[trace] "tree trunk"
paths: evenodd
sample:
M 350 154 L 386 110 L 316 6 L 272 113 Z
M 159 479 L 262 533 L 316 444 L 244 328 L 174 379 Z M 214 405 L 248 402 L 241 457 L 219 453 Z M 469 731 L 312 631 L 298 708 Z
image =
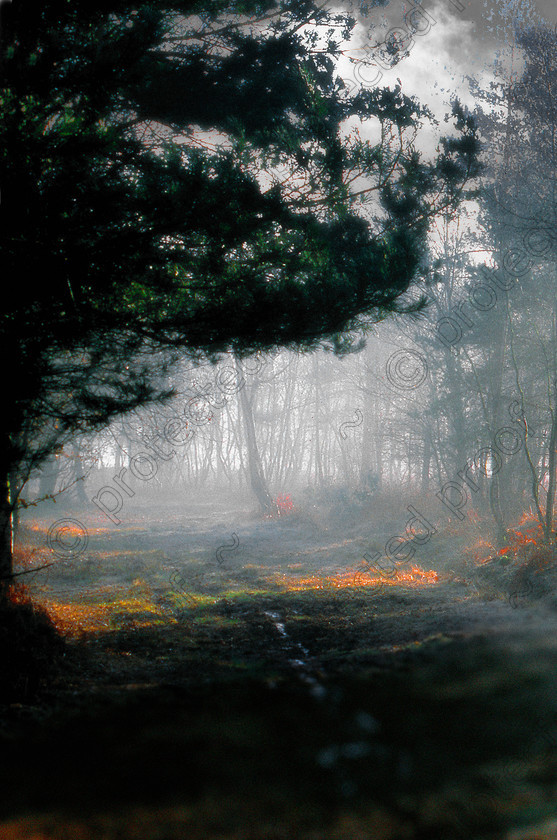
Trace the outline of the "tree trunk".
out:
M 13 572 L 12 520 L 12 506 L 10 498 L 9 472 L 5 471 L 0 481 L 0 598 L 5 596 L 8 587 L 10 583 Z
M 263 512 L 272 512 L 274 507 L 264 474 L 256 438 L 252 408 L 247 393 L 245 381 L 238 390 L 239 402 L 244 423 L 246 437 L 248 469 L 251 487 L 258 500 Z M 239 381 L 244 379 L 240 360 L 236 358 L 236 364 Z
M 59 472 L 59 460 L 56 455 L 52 455 L 45 460 L 40 469 L 39 500 L 46 499 L 54 495 Z
M 425 429 L 423 437 L 423 451 L 421 477 L 421 490 L 423 493 L 427 493 L 429 489 L 431 454 L 431 433 L 429 429 Z
M 372 470 L 373 442 L 376 423 L 376 409 L 374 395 L 375 378 L 372 357 L 369 344 L 365 352 L 364 370 L 363 399 L 363 417 L 362 444 L 360 464 L 360 484 L 365 485 L 369 475 Z
M 71 449 L 72 469 L 72 496 L 75 503 L 83 507 L 87 506 L 89 502 L 84 485 L 85 474 L 83 472 L 83 466 L 79 446 L 73 442 Z
M 545 517 L 542 524 L 543 525 L 544 541 L 548 544 L 553 543 L 553 536 L 552 532 L 553 524 L 553 512 L 556 490 L 556 474 L 557 424 L 557 411 L 554 407 L 552 410 L 552 422 L 550 436 L 548 458 L 548 475 L 549 473 Z M 554 400 L 557 393 L 557 383 L 554 383 Z
M 312 361 L 314 400 L 314 444 L 315 466 L 315 480 L 318 485 L 323 485 L 324 481 L 324 474 L 322 460 L 319 419 L 320 411 L 319 376 L 318 360 L 317 355 L 314 354 Z

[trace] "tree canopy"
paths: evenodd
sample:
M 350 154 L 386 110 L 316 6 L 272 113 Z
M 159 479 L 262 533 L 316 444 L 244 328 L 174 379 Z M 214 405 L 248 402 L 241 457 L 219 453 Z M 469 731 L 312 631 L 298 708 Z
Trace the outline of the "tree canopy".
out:
M 240 355 L 281 346 L 311 348 L 325 342 L 338 353 L 346 349 L 345 333 L 363 328 L 391 312 L 413 310 L 403 296 L 422 270 L 428 224 L 433 215 L 456 204 L 477 168 L 475 121 L 456 103 L 454 107 L 455 131 L 431 162 L 416 152 L 416 138 L 429 113 L 399 89 L 362 90 L 350 96 L 334 65 L 356 22 L 348 14 L 326 11 L 309 2 L 193 2 L 189 0 L 133 4 L 116 0 L 101 8 L 79 0 L 34 4 L 16 0 L 2 8 L 3 71 L 1 130 L 2 225 L 5 286 L 0 341 L 12 374 L 2 426 L 2 476 L 33 467 L 69 433 L 105 424 L 112 417 L 167 392 L 161 377 L 176 354 L 213 358 L 230 350 Z M 14 489 L 3 505 L 5 515 L 14 501 Z

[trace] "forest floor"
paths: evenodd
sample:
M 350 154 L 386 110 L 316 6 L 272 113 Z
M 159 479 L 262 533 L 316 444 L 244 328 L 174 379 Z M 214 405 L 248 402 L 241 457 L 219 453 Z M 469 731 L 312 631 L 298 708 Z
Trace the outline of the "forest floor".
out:
M 518 840 L 557 839 L 557 612 L 553 598 L 509 598 L 509 593 L 473 578 L 463 547 L 470 535 L 440 535 L 423 548 L 413 573 L 382 581 L 355 575 L 373 539 L 394 533 L 389 522 L 381 535 L 376 525 L 334 522 L 334 517 L 285 516 L 266 520 L 241 508 L 200 501 L 185 512 L 178 506 L 131 510 L 120 526 L 96 519 L 85 551 L 26 578 L 29 594 L 46 608 L 67 641 L 62 668 L 35 697 L 0 706 L 0 839 L 5 840 L 382 840 L 460 840 L 464 838 Z M 21 570 L 53 559 L 44 542 L 50 523 L 47 517 L 24 522 L 19 553 Z

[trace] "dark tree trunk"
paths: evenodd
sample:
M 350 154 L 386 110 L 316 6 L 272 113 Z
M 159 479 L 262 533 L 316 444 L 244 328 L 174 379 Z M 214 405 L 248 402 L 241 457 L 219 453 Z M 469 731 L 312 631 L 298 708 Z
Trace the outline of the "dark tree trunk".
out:
M 0 597 L 4 597 L 11 580 L 13 572 L 12 517 L 12 506 L 10 498 L 10 492 L 9 473 L 5 470 L 0 480 Z
M 248 398 L 245 379 L 239 390 L 239 400 L 246 436 L 248 469 L 251 487 L 258 500 L 263 512 L 273 512 L 273 503 L 265 477 L 256 438 L 252 408 Z M 236 363 L 240 383 L 243 379 L 243 373 L 240 361 L 237 358 Z
M 75 444 L 72 445 L 72 453 L 73 481 L 75 482 L 73 495 L 77 504 L 85 507 L 89 502 L 84 485 L 84 477 L 82 461 L 81 460 L 79 447 Z
M 54 494 L 59 472 L 59 462 L 55 455 L 53 455 L 45 460 L 40 469 L 39 499 L 45 499 L 50 497 Z

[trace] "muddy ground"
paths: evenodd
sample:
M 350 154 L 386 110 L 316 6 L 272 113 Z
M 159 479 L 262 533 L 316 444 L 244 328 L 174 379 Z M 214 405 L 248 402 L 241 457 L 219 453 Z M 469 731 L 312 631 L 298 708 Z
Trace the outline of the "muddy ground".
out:
M 135 507 L 118 526 L 87 513 L 88 543 L 84 551 L 51 552 L 46 538 L 53 521 L 80 516 L 57 509 L 24 521 L 19 542 L 19 570 L 54 561 L 48 569 L 23 578 L 36 602 L 45 606 L 67 641 L 61 669 L 33 695 L 0 707 L 0 838 L 34 840 L 182 840 L 345 840 L 493 838 L 528 840 L 557 837 L 557 611 L 552 593 L 510 592 L 501 581 L 474 574 L 463 547 L 471 535 L 438 534 L 416 559 L 417 572 L 378 580 L 362 569 L 362 555 L 392 532 L 393 525 L 350 520 L 336 521 L 331 512 L 314 510 L 266 520 L 242 505 L 200 499 L 196 504 Z

